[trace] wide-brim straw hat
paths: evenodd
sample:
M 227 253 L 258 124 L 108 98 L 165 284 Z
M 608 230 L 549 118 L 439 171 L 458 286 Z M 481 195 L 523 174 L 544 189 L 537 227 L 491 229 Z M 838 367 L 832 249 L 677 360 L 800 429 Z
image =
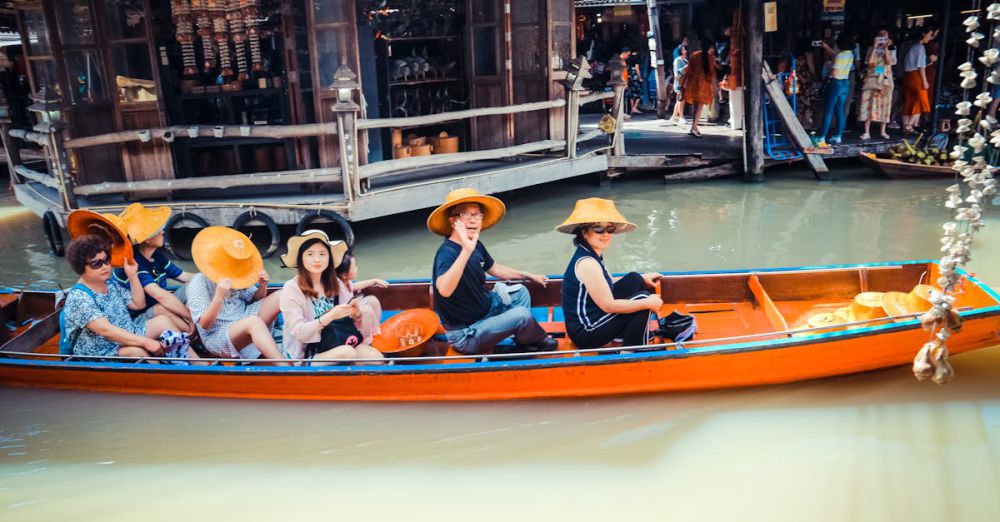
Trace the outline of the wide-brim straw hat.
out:
M 871 320 L 886 317 L 886 313 L 882 306 L 884 297 L 884 293 L 880 292 L 863 292 L 858 294 L 849 306 L 838 309 L 834 312 L 834 316 L 841 322 L 848 323 Z
M 822 312 L 810 316 L 807 320 L 808 327 L 813 329 L 820 328 L 819 330 L 808 332 L 808 334 L 815 334 L 832 332 L 844 328 L 839 326 L 842 321 L 836 317 L 835 313 L 829 312 Z
M 293 236 L 287 240 L 287 253 L 280 257 L 283 264 L 289 268 L 298 268 L 297 261 L 299 253 L 303 245 L 307 242 L 314 239 L 320 240 L 329 247 L 332 258 L 331 264 L 334 268 L 339 267 L 342 262 L 344 257 L 348 250 L 348 246 L 344 241 L 338 240 L 330 240 L 329 236 L 322 230 L 312 229 L 303 232 L 302 234 Z
M 506 212 L 506 208 L 503 202 L 497 198 L 481 194 L 476 188 L 461 188 L 449 192 L 445 199 L 445 203 L 435 209 L 427 219 L 427 228 L 435 233 L 446 237 L 451 235 L 453 229 L 449 221 L 449 213 L 452 208 L 467 203 L 477 203 L 482 206 L 484 215 L 480 231 L 485 230 L 493 226 L 503 218 Z
M 574 233 L 577 228 L 583 225 L 606 222 L 615 224 L 617 228 L 615 234 L 629 232 L 637 228 L 636 224 L 629 222 L 617 209 L 613 200 L 599 198 L 587 198 L 576 201 L 574 210 L 564 222 L 555 228 L 557 231 L 570 234 Z
M 154 236 L 163 230 L 172 213 L 171 209 L 165 206 L 156 208 L 147 207 L 139 203 L 132 203 L 119 215 L 124 222 L 129 236 L 133 244 L 141 244 Z
M 124 265 L 124 259 L 133 259 L 133 250 L 127 234 L 127 227 L 119 216 L 112 214 L 101 214 L 88 210 L 82 209 L 72 211 L 67 218 L 67 230 L 72 240 L 87 235 L 96 235 L 105 239 L 111 246 L 111 262 L 113 267 L 120 267 Z
M 925 312 L 931 309 L 934 304 L 930 301 L 932 294 L 935 290 L 933 286 L 920 284 L 915 286 L 909 293 L 891 291 L 885 293 L 882 303 L 883 308 L 889 316 L 895 316 L 906 315 Z
M 386 355 L 405 356 L 420 356 L 425 348 L 424 344 L 434 335 L 443 332 L 439 317 L 432 309 L 418 308 L 403 311 L 386 320 L 380 327 L 380 333 L 373 337 L 371 345 Z M 410 344 L 404 346 L 400 341 L 407 338 L 411 340 Z
M 202 274 L 215 283 L 227 278 L 231 279 L 231 289 L 243 289 L 251 287 L 259 281 L 259 274 L 264 267 L 260 252 L 249 237 L 234 229 L 220 226 L 211 226 L 203 229 L 195 236 L 191 249 L 194 262 Z

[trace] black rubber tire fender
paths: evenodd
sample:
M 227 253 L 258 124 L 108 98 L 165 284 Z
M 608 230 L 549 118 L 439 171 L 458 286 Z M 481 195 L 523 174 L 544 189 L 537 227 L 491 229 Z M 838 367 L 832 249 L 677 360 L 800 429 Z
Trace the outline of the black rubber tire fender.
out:
M 340 229 L 344 240 L 347 244 L 349 249 L 353 248 L 355 242 L 355 238 L 353 230 L 349 221 L 335 211 L 327 210 L 318 210 L 320 211 L 310 212 L 303 217 L 296 226 L 296 235 L 300 235 L 311 228 L 311 226 L 317 219 L 322 218 L 326 219 L 336 224 Z
M 176 243 L 173 236 L 175 226 L 183 221 L 190 221 L 197 224 L 201 228 L 205 228 L 210 225 L 205 219 L 189 211 L 182 211 L 172 215 L 164 226 L 164 246 L 176 259 L 191 260 L 190 256 L 183 255 L 175 247 Z
M 271 257 L 279 249 L 281 240 L 281 233 L 275 221 L 268 215 L 255 209 L 251 209 L 241 214 L 234 220 L 232 228 L 238 230 L 254 222 L 258 222 L 264 225 L 267 229 L 270 236 L 270 242 L 267 248 L 261 253 L 262 257 L 267 258 Z
M 43 213 L 43 226 L 44 232 L 49 244 L 51 252 L 58 257 L 63 257 L 65 253 L 65 249 L 63 241 L 62 230 L 54 213 L 50 210 Z

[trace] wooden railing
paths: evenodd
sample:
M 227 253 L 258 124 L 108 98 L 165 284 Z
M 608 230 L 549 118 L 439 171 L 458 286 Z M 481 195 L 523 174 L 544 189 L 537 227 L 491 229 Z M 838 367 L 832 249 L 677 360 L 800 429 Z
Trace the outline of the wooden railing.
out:
M 284 185 L 306 183 L 342 183 L 345 198 L 350 201 L 363 196 L 373 178 L 398 171 L 502 158 L 561 149 L 569 160 L 577 158 L 577 144 L 606 135 L 599 129 L 579 134 L 579 106 L 593 102 L 614 98 L 613 113 L 620 123 L 623 109 L 624 83 L 614 82 L 614 91 L 582 95 L 582 89 L 564 81 L 566 98 L 498 107 L 481 108 L 404 118 L 357 119 L 358 108 L 354 103 L 334 105 L 336 122 L 296 125 L 242 126 L 175 126 L 137 131 L 133 130 L 62 140 L 60 129 L 10 130 L 9 137 L 44 145 L 49 163 L 49 172 L 42 172 L 16 164 L 13 169 L 20 181 L 33 181 L 61 191 L 67 209 L 75 208 L 75 197 L 142 192 Z M 153 141 L 172 143 L 177 139 L 204 138 L 259 138 L 284 139 L 337 136 L 340 165 L 313 169 L 174 179 L 124 182 L 111 182 L 74 186 L 65 160 L 67 152 L 91 147 Z M 360 165 L 359 134 L 371 130 L 434 124 L 497 115 L 510 115 L 534 111 L 548 111 L 565 107 L 565 139 L 550 139 L 500 148 L 395 159 Z M 616 125 L 611 142 L 606 148 L 613 154 L 624 152 L 620 125 Z M 50 158 L 64 158 L 54 162 Z

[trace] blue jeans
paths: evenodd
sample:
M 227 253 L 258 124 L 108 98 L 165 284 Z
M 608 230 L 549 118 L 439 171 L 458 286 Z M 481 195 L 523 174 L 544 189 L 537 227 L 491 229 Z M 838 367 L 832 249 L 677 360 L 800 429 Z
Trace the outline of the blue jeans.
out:
M 490 292 L 491 305 L 490 310 L 484 318 L 463 329 L 445 331 L 447 340 L 456 350 L 464 354 L 476 354 L 491 350 L 501 341 L 513 335 L 516 343 L 523 345 L 533 344 L 543 340 L 547 334 L 533 317 L 530 310 L 531 302 L 530 295 L 525 287 L 521 286 L 509 294 L 511 304 L 504 304 L 499 293 Z
M 845 107 L 850 91 L 850 79 L 845 79 L 841 80 L 832 78 L 826 88 L 825 108 L 822 128 L 819 137 L 826 138 L 830 129 L 832 117 L 836 116 L 838 121 L 837 126 L 837 131 L 834 137 L 841 137 L 843 133 L 846 123 Z

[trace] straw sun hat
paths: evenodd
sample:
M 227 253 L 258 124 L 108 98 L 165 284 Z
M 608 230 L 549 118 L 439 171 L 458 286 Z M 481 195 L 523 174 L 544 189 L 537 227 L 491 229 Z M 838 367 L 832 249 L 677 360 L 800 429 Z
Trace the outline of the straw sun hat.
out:
M 300 235 L 295 235 L 288 239 L 287 244 L 287 253 L 281 256 L 281 260 L 284 265 L 289 268 L 298 268 L 297 263 L 299 252 L 304 244 L 309 241 L 314 239 L 318 239 L 324 242 L 329 248 L 332 255 L 331 265 L 335 268 L 341 265 L 345 254 L 348 250 L 348 246 L 344 241 L 338 240 L 330 240 L 328 235 L 324 231 L 315 229 L 305 231 Z
M 154 236 L 163 230 L 172 213 L 171 209 L 165 206 L 156 208 L 147 207 L 139 203 L 132 203 L 119 215 L 124 222 L 129 236 L 133 244 L 141 244 Z
M 572 235 L 579 226 L 588 224 L 608 222 L 615 224 L 617 228 L 616 233 L 629 232 L 637 228 L 635 224 L 630 222 L 617 210 L 614 201 L 601 198 L 585 198 L 577 201 L 574 209 L 570 216 L 554 230 Z
M 457 189 L 449 192 L 445 199 L 445 203 L 435 209 L 427 219 L 427 228 L 438 235 L 450 236 L 453 230 L 448 218 L 451 208 L 467 203 L 477 203 L 482 206 L 484 215 L 480 232 L 495 225 L 504 217 L 506 210 L 504 203 L 497 198 L 480 194 L 478 190 L 470 187 Z
M 203 228 L 196 236 L 191 247 L 193 260 L 199 271 L 215 284 L 225 278 L 231 279 L 231 288 L 236 290 L 249 288 L 258 282 L 260 273 L 263 268 L 263 261 L 260 253 L 249 237 L 238 231 L 227 227 L 217 226 Z
M 112 214 L 101 214 L 88 210 L 73 210 L 67 218 L 67 230 L 72 240 L 85 235 L 97 235 L 108 241 L 111 246 L 111 258 L 112 266 L 119 267 L 124 266 L 124 260 L 133 258 L 133 250 L 126 231 L 127 227 L 119 216 Z
M 933 305 L 930 300 L 933 292 L 935 291 L 933 286 L 920 284 L 914 287 L 909 293 L 899 292 L 886 292 L 883 299 L 882 305 L 886 313 L 891 316 L 897 316 L 925 312 L 931 309 Z

